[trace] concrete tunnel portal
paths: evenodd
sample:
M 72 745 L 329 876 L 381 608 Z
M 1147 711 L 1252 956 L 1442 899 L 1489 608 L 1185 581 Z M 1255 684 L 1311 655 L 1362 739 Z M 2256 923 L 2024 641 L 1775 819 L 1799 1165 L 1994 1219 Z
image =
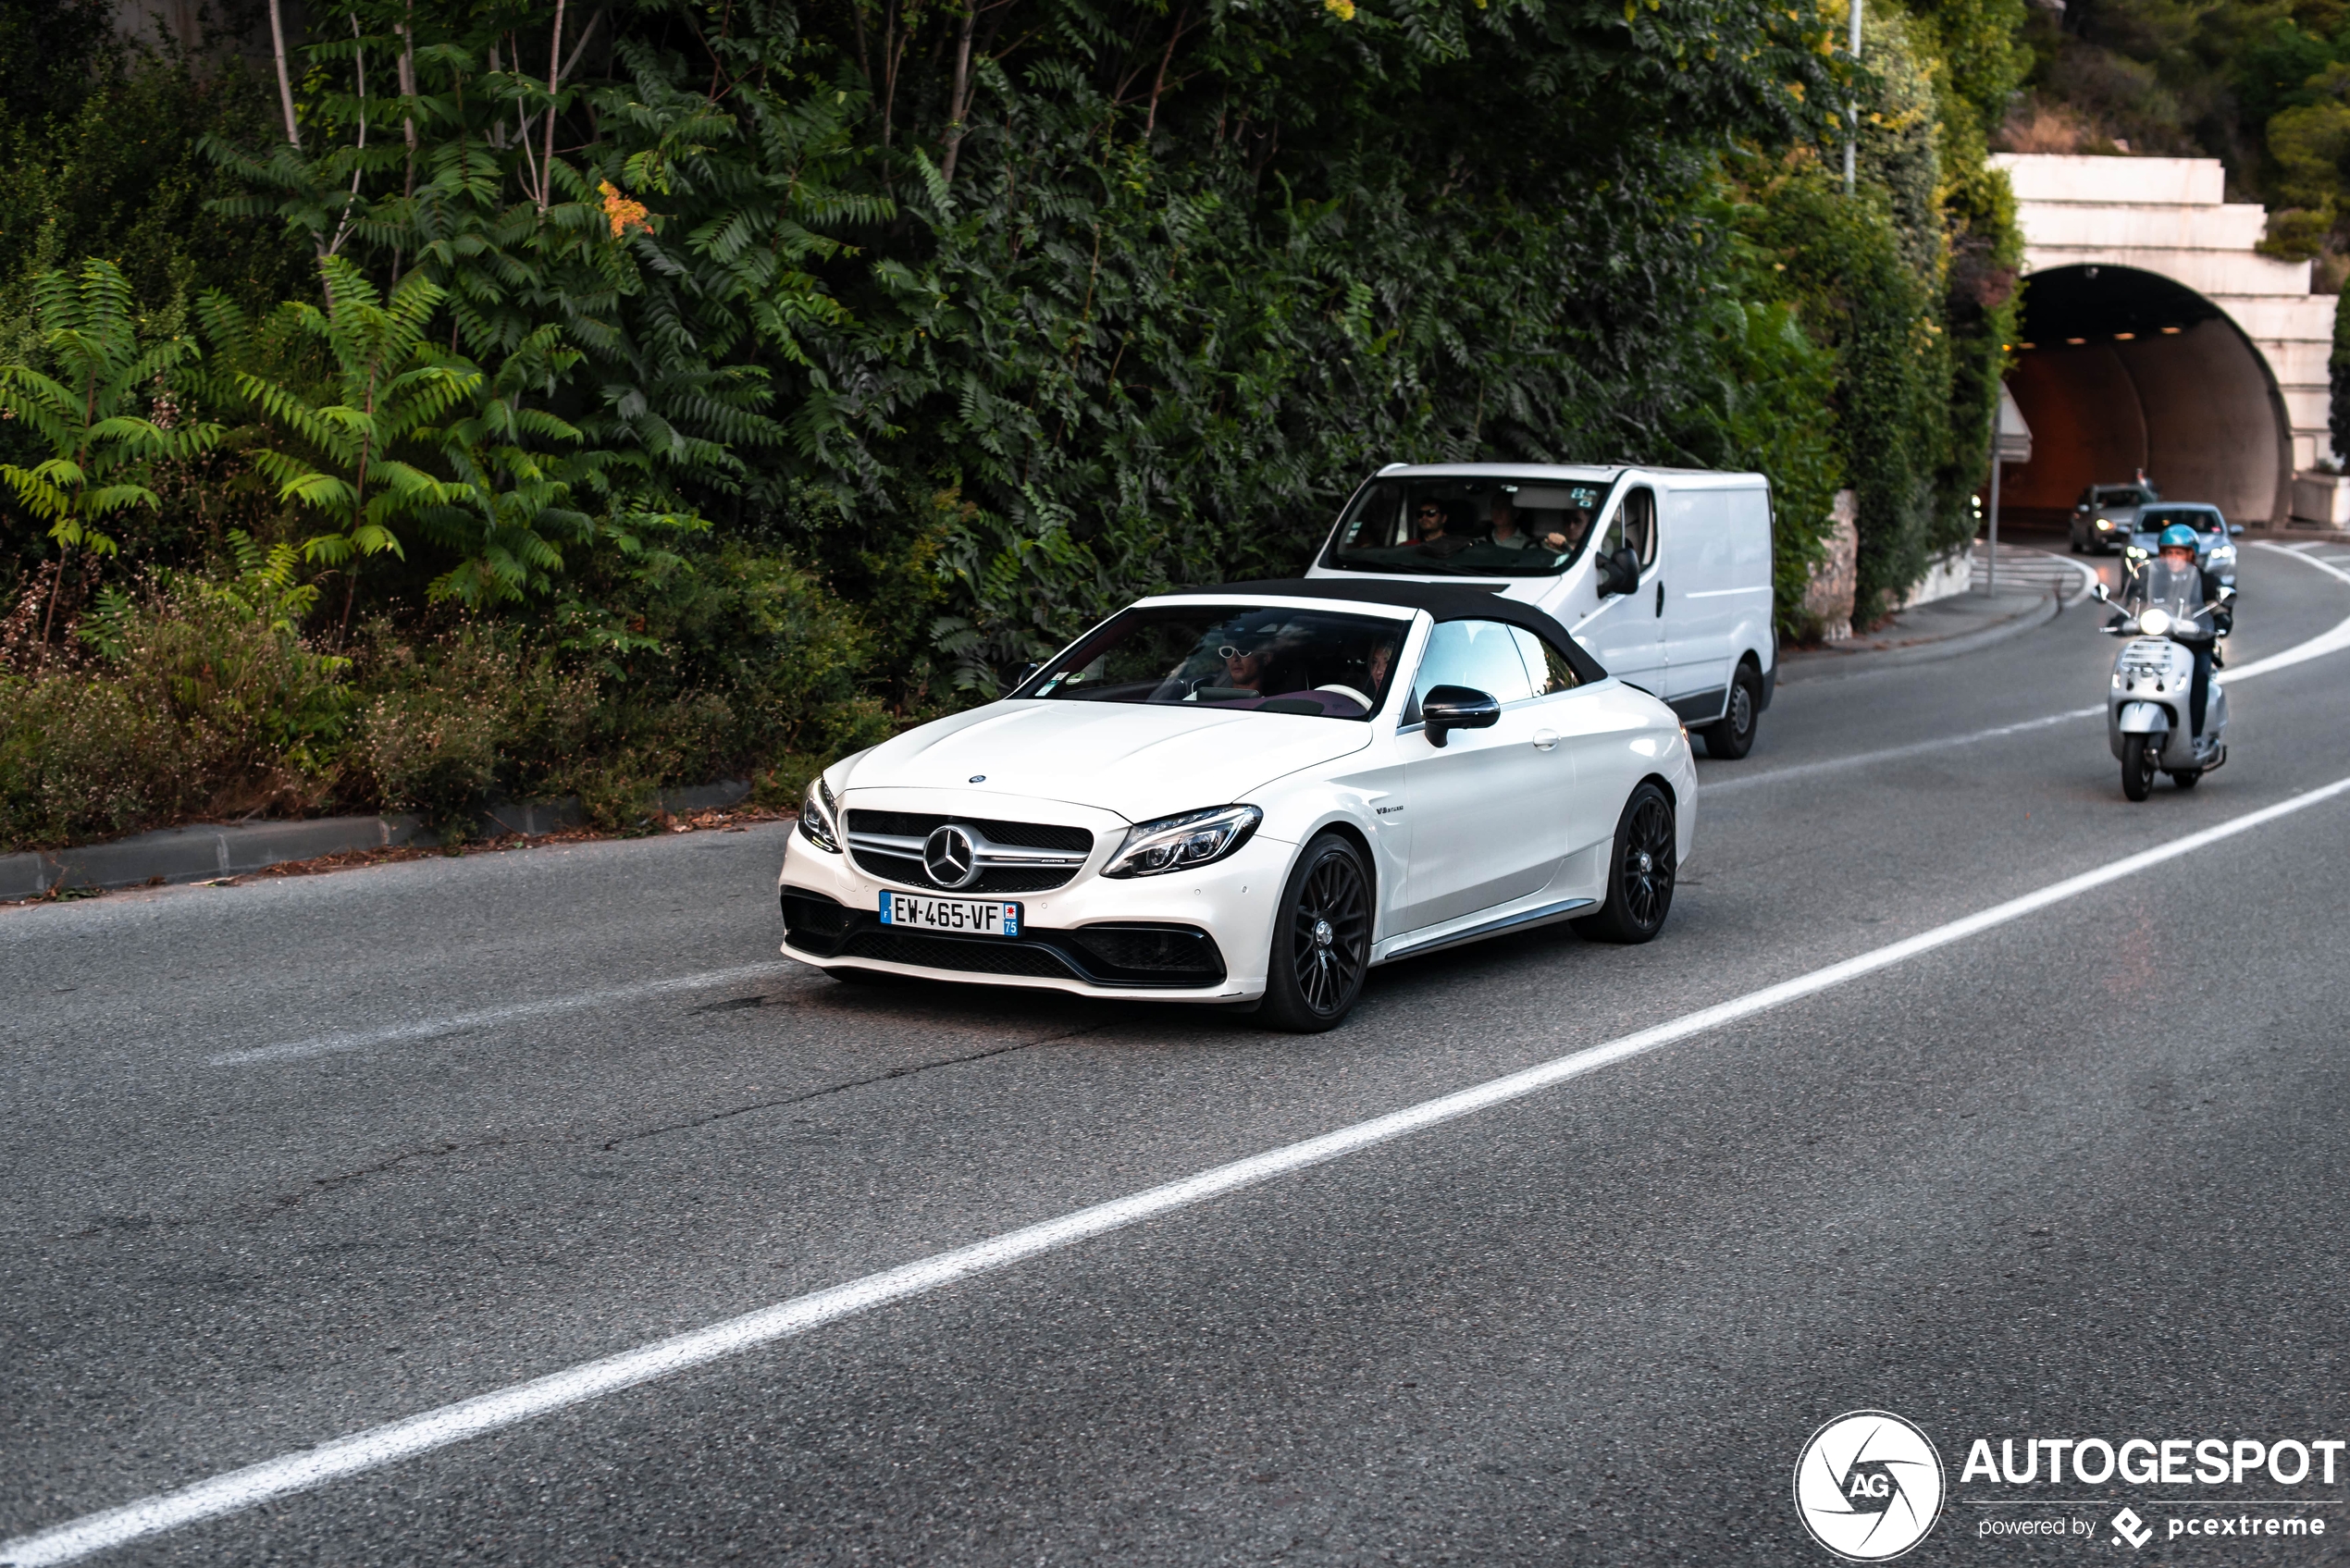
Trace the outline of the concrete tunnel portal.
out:
M 2282 521 L 2290 500 L 2294 450 L 2285 404 L 2265 356 L 2219 305 L 2172 278 L 2126 266 L 2084 264 L 2035 271 L 2029 277 L 2010 388 L 2034 434 L 2034 461 L 2007 470 L 2005 505 L 2052 523 L 2067 512 L 2086 485 L 2126 481 L 2142 469 L 2168 499 L 2216 503 L 2230 520 L 2257 524 Z

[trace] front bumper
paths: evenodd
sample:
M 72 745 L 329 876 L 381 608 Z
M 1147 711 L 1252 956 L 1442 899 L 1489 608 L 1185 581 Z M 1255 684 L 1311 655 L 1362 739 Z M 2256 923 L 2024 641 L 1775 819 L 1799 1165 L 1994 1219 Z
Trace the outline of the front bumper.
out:
M 1023 907 L 1020 937 L 959 936 L 883 925 L 877 912 L 884 889 L 937 897 L 937 893 L 882 882 L 863 872 L 849 858 L 828 853 L 792 834 L 779 883 L 779 905 L 786 927 L 783 956 L 823 969 L 847 968 L 968 983 L 1039 988 L 1107 998 L 1229 1003 L 1262 996 L 1272 914 L 1296 846 L 1258 834 L 1228 859 L 1188 872 L 1150 878 L 1105 879 L 1095 873 L 1117 837 L 1113 835 L 1071 883 L 1047 892 L 1013 895 Z

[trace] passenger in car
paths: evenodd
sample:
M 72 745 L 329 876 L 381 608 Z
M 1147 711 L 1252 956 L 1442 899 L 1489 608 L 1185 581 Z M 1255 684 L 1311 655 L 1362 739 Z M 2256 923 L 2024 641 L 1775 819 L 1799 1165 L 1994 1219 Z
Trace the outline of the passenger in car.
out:
M 1570 541 L 1565 533 L 1554 529 L 1539 537 L 1529 534 L 1520 527 L 1513 500 L 1506 492 L 1496 494 L 1491 504 L 1489 542 L 1495 548 L 1516 550 L 1537 548 L 1556 551 L 1566 549 Z

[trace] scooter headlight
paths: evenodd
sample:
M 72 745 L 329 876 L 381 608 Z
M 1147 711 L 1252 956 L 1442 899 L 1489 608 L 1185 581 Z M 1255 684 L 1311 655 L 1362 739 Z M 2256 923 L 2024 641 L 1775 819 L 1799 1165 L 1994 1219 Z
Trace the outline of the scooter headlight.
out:
M 1248 840 L 1263 818 L 1260 809 L 1244 805 L 1205 809 L 1138 824 L 1130 830 L 1119 850 L 1110 858 L 1101 874 L 1113 879 L 1156 875 L 1200 867 L 1231 855 Z
M 2147 609 L 2139 617 L 2141 630 L 2146 636 L 2165 636 L 2171 631 L 2172 620 L 2169 613 L 2159 609 Z

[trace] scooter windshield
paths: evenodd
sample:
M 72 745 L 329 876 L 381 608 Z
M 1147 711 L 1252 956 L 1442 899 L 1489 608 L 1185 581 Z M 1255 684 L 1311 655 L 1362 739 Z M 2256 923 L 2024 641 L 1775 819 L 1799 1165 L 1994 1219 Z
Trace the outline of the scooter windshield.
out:
M 2182 633 L 2188 636 L 2208 636 L 2210 629 L 2204 616 L 2203 585 L 2200 573 L 2192 565 L 2178 569 L 2158 558 L 2145 562 L 2132 578 L 2124 605 L 2131 614 L 2142 618 L 2150 611 L 2161 611 Z

